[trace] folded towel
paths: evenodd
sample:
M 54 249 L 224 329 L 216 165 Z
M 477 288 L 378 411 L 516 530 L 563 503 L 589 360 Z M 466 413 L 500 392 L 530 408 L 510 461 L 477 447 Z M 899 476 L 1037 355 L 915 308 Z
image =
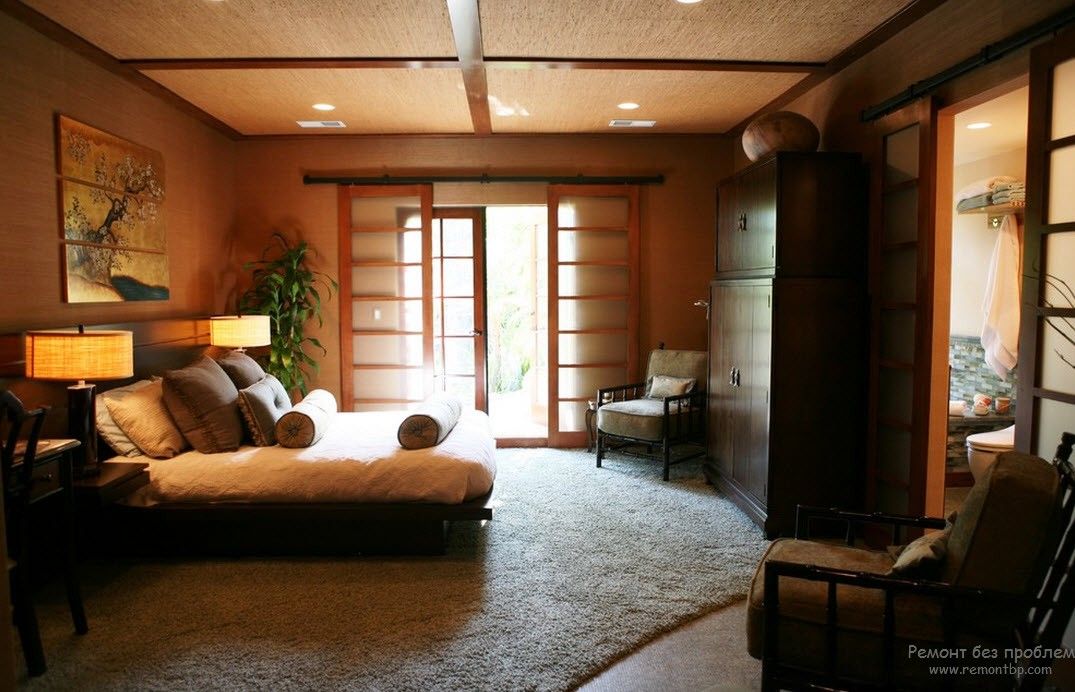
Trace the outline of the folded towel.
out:
M 1010 176 L 996 176 L 989 178 L 977 181 L 968 185 L 958 192 L 955 199 L 962 200 L 979 195 L 992 193 L 999 185 L 1019 182 L 1018 179 Z
M 992 203 L 992 197 L 988 194 L 982 194 L 959 201 L 957 205 L 957 210 L 961 212 L 986 206 Z

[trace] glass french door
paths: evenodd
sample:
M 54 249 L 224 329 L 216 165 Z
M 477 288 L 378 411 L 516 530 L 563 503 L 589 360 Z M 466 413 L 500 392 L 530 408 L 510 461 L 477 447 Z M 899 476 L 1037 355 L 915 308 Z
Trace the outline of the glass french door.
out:
M 638 331 L 639 317 L 639 195 L 638 186 L 553 185 L 548 188 L 549 290 L 549 446 L 584 446 L 587 438 L 586 409 L 599 388 L 637 381 L 639 357 Z
M 1031 54 L 1029 127 L 1027 161 L 1027 198 L 1023 264 L 1024 275 L 1019 354 L 1019 389 L 1015 448 L 1052 459 L 1062 432 L 1075 432 L 1075 196 L 1071 195 L 1075 187 L 1075 42 L 1070 31 L 1034 49 Z
M 431 260 L 432 264 L 432 318 L 434 389 L 457 395 L 465 407 L 487 410 L 484 290 L 485 275 L 484 260 L 484 214 L 481 208 L 438 208 L 433 211 Z

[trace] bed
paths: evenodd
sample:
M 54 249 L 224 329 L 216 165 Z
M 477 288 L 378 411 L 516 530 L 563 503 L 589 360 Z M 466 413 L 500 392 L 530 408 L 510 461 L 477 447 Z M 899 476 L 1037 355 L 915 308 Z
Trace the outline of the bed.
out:
M 98 548 L 126 554 L 384 554 L 436 554 L 445 552 L 447 533 L 452 522 L 490 520 L 493 514 L 491 497 L 495 471 L 495 445 L 485 413 L 469 411 L 438 446 L 423 450 L 402 450 L 395 436 L 404 411 L 368 413 L 340 413 L 317 444 L 305 449 L 241 447 L 238 451 L 219 454 L 184 453 L 171 459 L 122 458 L 150 463 L 150 484 L 102 514 L 99 526 L 90 515 L 82 520 L 95 526 L 84 534 L 96 540 Z M 207 346 L 208 321 L 200 318 L 176 318 L 106 326 L 134 331 L 135 379 L 144 378 L 187 365 L 213 349 Z M 19 335 L 0 336 L 0 360 L 6 365 L 5 374 L 15 375 L 21 367 L 15 342 Z M 34 399 L 58 405 L 63 401 L 63 388 L 22 380 Z M 108 446 L 97 443 L 104 457 Z
M 310 448 L 259 447 L 243 446 L 237 452 L 210 454 L 188 451 L 170 459 L 126 458 L 150 464 L 150 484 L 130 495 L 112 514 L 124 533 L 136 532 L 125 552 L 160 554 L 315 554 L 367 553 L 443 554 L 450 522 L 492 519 L 491 495 L 495 473 L 495 445 L 485 413 L 468 410 L 442 444 L 424 450 L 403 450 L 394 437 L 405 412 L 339 413 L 324 437 Z

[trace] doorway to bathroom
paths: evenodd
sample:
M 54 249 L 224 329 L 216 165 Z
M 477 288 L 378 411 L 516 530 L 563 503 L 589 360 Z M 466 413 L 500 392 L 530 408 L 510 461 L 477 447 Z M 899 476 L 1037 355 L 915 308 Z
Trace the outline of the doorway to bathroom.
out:
M 950 298 L 948 315 L 947 362 L 948 413 L 943 474 L 945 515 L 959 508 L 974 482 L 998 452 L 1013 448 L 1018 368 L 1019 317 L 1022 270 L 1029 89 L 1024 79 L 953 107 L 939 121 L 937 212 L 938 282 L 949 269 Z M 947 246 L 951 253 L 943 259 L 941 249 Z

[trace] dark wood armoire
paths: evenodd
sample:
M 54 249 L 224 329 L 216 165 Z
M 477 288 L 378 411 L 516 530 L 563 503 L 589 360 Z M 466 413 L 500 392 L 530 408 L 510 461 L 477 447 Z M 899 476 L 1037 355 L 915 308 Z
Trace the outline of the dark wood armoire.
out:
M 719 185 L 716 273 L 710 287 L 711 312 L 709 350 L 707 478 L 729 496 L 771 536 L 792 534 L 797 504 L 852 507 L 862 506 L 866 408 L 868 327 L 866 298 L 867 234 L 865 170 L 857 154 L 781 152 L 749 166 Z

